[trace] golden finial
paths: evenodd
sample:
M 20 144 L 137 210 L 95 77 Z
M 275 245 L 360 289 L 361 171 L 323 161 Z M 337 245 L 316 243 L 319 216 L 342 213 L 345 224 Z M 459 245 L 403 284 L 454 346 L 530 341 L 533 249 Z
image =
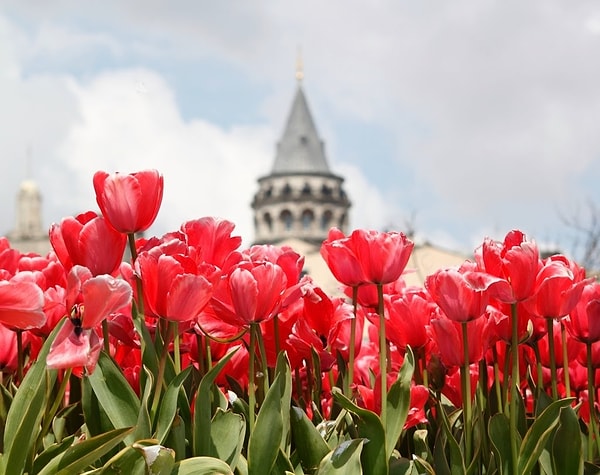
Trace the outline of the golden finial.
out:
M 296 78 L 299 83 L 303 80 L 304 76 L 303 65 L 302 56 L 300 47 L 298 47 L 296 65 Z

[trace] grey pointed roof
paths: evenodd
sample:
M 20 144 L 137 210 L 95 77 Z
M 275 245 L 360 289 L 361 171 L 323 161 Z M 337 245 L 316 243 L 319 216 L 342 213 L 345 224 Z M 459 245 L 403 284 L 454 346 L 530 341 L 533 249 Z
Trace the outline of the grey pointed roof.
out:
M 303 173 L 321 173 L 330 174 L 324 151 L 324 145 L 318 134 L 309 109 L 308 104 L 300 83 L 299 83 L 283 135 L 277 146 L 276 155 L 272 171 L 273 174 Z

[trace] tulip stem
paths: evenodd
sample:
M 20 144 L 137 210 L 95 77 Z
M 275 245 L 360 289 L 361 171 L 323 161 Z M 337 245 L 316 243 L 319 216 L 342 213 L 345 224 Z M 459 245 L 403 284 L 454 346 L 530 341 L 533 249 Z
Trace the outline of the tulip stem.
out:
M 512 464 L 513 473 L 518 473 L 518 457 L 519 449 L 517 440 L 518 440 L 517 416 L 520 380 L 519 367 L 519 357 L 518 346 L 519 342 L 518 325 L 518 313 L 516 302 L 511 304 L 511 357 L 512 361 L 511 380 L 510 411 L 509 417 Z
M 379 343 L 380 349 L 379 359 L 380 367 L 381 395 L 381 420 L 384 430 L 387 426 L 387 356 L 387 345 L 385 324 L 384 307 L 383 284 L 377 284 L 378 302 L 379 326 L 379 335 L 380 339 Z
M 54 401 L 49 411 L 45 415 L 45 417 L 41 433 L 42 437 L 47 434 L 47 433 L 56 413 L 61 405 L 64 401 L 66 389 L 70 379 L 72 372 L 72 368 L 67 368 L 65 371 Z
M 351 399 L 351 394 L 354 377 L 355 348 L 356 328 L 356 323 L 358 299 L 358 286 L 352 286 L 352 293 L 353 315 L 351 322 L 350 333 L 349 351 L 348 370 L 346 383 L 344 388 L 347 397 Z
M 22 330 L 18 329 L 16 330 L 17 348 L 17 376 L 18 384 L 20 384 L 23 378 L 24 360 L 23 344 L 22 335 Z
M 569 362 L 568 357 L 566 327 L 561 320 L 561 337 L 562 351 L 564 380 L 565 384 L 566 396 L 564 397 L 570 397 L 571 392 L 570 387 Z
M 600 440 L 598 438 L 598 430 L 596 418 L 595 401 L 595 370 L 592 363 L 592 342 L 586 342 L 587 377 L 588 381 L 588 401 L 590 422 L 590 426 L 588 430 L 588 461 L 593 462 L 594 456 L 593 458 L 594 446 L 593 439 L 596 438 L 596 444 L 600 444 Z M 598 448 L 600 454 L 600 445 Z
M 163 346 L 160 360 L 159 361 L 158 373 L 156 376 L 155 386 L 155 390 L 153 398 L 153 402 L 151 408 L 151 420 L 153 420 L 157 410 L 160 397 L 162 390 L 163 381 L 164 375 L 167 356 L 169 348 L 170 341 L 172 336 L 172 327 L 168 323 L 167 329 L 163 343 Z
M 109 330 L 107 318 L 102 321 L 102 329 L 104 350 L 107 355 L 110 356 L 110 349 L 109 334 Z
M 553 329 L 553 325 L 554 321 L 551 317 L 547 319 L 548 338 L 549 358 L 551 374 L 552 396 L 553 400 L 558 400 L 557 374 L 555 356 L 554 334 Z
M 172 328 L 171 330 L 173 334 L 174 342 L 174 355 L 173 359 L 174 361 L 175 373 L 178 374 L 181 372 L 181 363 L 180 348 L 180 344 L 179 325 L 177 321 L 171 321 L 170 324 Z
M 469 356 L 468 337 L 468 322 L 461 322 L 463 345 L 463 355 L 464 359 L 461 371 L 462 389 L 464 416 L 464 427 L 465 449 L 464 460 L 470 463 L 472 451 L 472 432 L 471 428 L 472 412 L 471 389 Z
M 255 354 L 254 349 L 256 345 L 256 323 L 250 323 L 250 341 L 248 350 L 249 356 L 249 382 L 248 386 L 249 412 L 249 433 L 252 434 L 254 428 L 256 399 L 255 386 Z

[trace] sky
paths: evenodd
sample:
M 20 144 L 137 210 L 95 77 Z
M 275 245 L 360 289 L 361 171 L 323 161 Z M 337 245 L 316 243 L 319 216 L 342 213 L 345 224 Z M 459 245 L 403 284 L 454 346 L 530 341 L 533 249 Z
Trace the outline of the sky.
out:
M 332 171 L 343 176 L 351 203 L 350 228 L 415 230 L 417 238 L 451 250 L 470 252 L 487 237 L 501 240 L 510 229 L 520 229 L 542 246 L 577 253 L 574 230 L 564 220 L 586 221 L 591 203 L 600 204 L 600 5 L 593 1 L 439 0 L 344 0 L 289 2 L 250 1 L 144 0 L 85 2 L 73 0 L 0 0 L 0 234 L 15 228 L 15 198 L 22 180 L 35 179 L 43 195 L 43 217 L 45 226 L 86 210 L 97 210 L 91 178 L 96 170 L 127 173 L 156 167 L 166 179 L 163 204 L 151 234 L 159 235 L 176 229 L 185 221 L 211 215 L 231 220 L 248 246 L 253 240 L 252 198 L 258 187 L 256 179 L 270 172 L 297 85 L 295 74 L 299 51 L 303 63 L 304 89 Z

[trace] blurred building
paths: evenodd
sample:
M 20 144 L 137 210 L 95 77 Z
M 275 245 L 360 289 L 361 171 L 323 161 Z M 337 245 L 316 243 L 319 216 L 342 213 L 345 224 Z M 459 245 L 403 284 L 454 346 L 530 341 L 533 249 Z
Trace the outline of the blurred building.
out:
M 47 227 L 44 227 L 42 217 L 42 197 L 38 186 L 33 180 L 27 179 L 22 182 L 17 195 L 16 204 L 16 219 L 15 228 L 6 234 L 11 246 L 23 253 L 34 253 L 42 255 L 46 255 L 51 249 L 49 240 Z
M 323 141 L 318 134 L 302 85 L 302 72 L 298 70 L 296 91 L 283 133 L 276 147 L 275 158 L 270 174 L 258 179 L 258 189 L 252 202 L 254 214 L 255 236 L 254 243 L 259 244 L 287 245 L 305 257 L 305 271 L 329 294 L 339 294 L 339 286 L 320 255 L 320 247 L 332 226 L 338 227 L 346 234 L 350 231 L 349 214 L 351 203 L 343 187 L 344 179 L 330 170 Z M 439 268 L 461 264 L 466 259 L 463 255 L 447 251 L 428 244 L 416 246 L 407 267 L 405 279 L 409 285 L 421 285 L 425 277 Z

